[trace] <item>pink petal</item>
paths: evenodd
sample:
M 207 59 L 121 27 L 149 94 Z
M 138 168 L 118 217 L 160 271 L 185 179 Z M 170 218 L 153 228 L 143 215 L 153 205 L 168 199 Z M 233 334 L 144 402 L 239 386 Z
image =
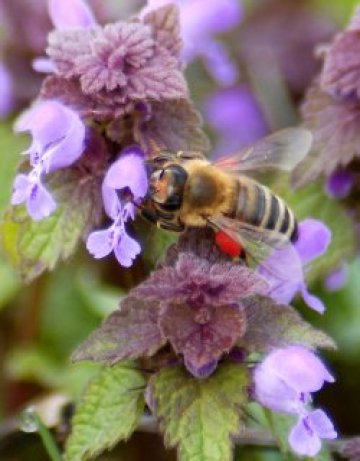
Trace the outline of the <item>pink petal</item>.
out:
M 97 23 L 90 8 L 84 0 L 48 0 L 49 15 L 54 25 L 57 29 L 80 28 L 87 28 L 94 27 Z
M 301 456 L 306 456 L 313 457 L 320 451 L 321 447 L 321 441 L 319 437 L 312 429 L 307 427 L 305 422 L 303 418 L 301 418 L 291 431 L 288 438 L 289 443 L 294 452 Z
M 105 230 L 95 231 L 90 234 L 87 239 L 86 246 L 88 251 L 97 259 L 103 258 L 111 253 L 113 249 L 112 228 L 110 228 Z

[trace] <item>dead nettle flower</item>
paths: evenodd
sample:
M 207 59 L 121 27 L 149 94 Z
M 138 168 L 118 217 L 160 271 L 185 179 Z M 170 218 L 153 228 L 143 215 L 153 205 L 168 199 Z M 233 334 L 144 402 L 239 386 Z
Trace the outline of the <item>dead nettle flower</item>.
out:
M 337 34 L 332 44 L 321 48 L 324 64 L 320 76 L 308 92 L 302 110 L 305 123 L 314 133 L 314 151 L 318 153 L 310 168 L 305 164 L 306 171 L 299 169 L 297 181 L 300 185 L 313 179 L 320 175 L 324 175 L 328 177 L 333 174 L 337 174 L 338 170 L 344 171 L 351 162 L 360 157 L 359 139 L 360 115 L 360 60 L 359 56 L 360 44 L 360 8 L 357 8 L 349 26 L 342 32 Z M 345 191 L 349 187 L 348 178 L 343 178 Z M 345 193 L 341 189 L 340 194 Z
M 103 258 L 113 251 L 120 264 L 125 267 L 130 267 L 135 257 L 139 254 L 141 249 L 139 244 L 126 233 L 125 224 L 129 219 L 134 219 L 135 214 L 134 203 L 145 196 L 148 184 L 144 161 L 144 153 L 136 146 L 132 146 L 124 149 L 118 159 L 111 166 L 104 179 L 102 187 L 102 193 L 104 205 L 106 213 L 113 221 L 112 225 L 107 229 L 92 232 L 88 237 L 87 242 L 87 249 L 96 258 Z
M 321 450 L 321 439 L 333 439 L 338 436 L 331 421 L 323 410 L 309 408 L 312 393 L 320 390 L 325 382 L 334 382 L 334 379 L 316 355 L 305 347 L 299 346 L 290 346 L 285 348 L 276 349 L 269 353 L 254 370 L 255 398 L 264 406 L 274 411 L 297 415 L 298 421 L 291 431 L 288 438 L 291 447 L 295 453 L 301 456 L 314 456 Z
M 41 101 L 21 115 L 15 126 L 15 130 L 20 132 L 29 131 L 32 136 L 32 142 L 28 150 L 23 153 L 29 156 L 29 160 L 32 170 L 27 174 L 18 174 L 15 179 L 11 203 L 15 205 L 26 203 L 29 215 L 35 220 L 40 220 L 50 215 L 56 209 L 56 204 L 51 195 L 42 184 L 43 176 L 56 170 L 70 166 L 79 159 L 85 148 L 85 125 L 73 110 L 54 100 Z
M 38 68 L 43 67 L 45 71 L 52 70 L 53 74 L 45 83 L 42 94 L 46 97 L 52 97 L 58 86 L 64 90 L 63 99 L 77 105 L 77 109 L 95 119 L 113 119 L 131 111 L 137 102 L 147 100 L 159 101 L 166 100 L 174 100 L 188 97 L 187 86 L 180 68 L 179 52 L 181 45 L 176 7 L 170 5 L 159 11 L 152 12 L 142 18 L 133 18 L 128 21 L 121 21 L 103 26 L 98 25 L 90 10 L 83 1 L 77 0 L 75 6 L 56 0 L 51 0 L 50 5 L 50 14 L 56 29 L 49 34 L 49 44 L 47 50 L 48 60 L 38 62 Z M 70 7 L 72 14 L 67 13 Z
M 227 32 L 237 26 L 240 22 L 242 18 L 242 6 L 238 0 L 223 0 L 220 2 L 217 0 L 148 0 L 147 5 L 143 10 L 143 15 L 154 9 L 167 4 L 172 3 L 176 4 L 179 8 L 180 15 L 181 33 L 184 43 L 182 54 L 185 62 L 189 62 L 198 57 L 202 58 L 210 73 L 219 84 L 226 85 L 231 85 L 235 83 L 238 77 L 237 65 L 233 62 L 225 45 L 214 36 Z
M 253 295 L 265 292 L 266 285 L 262 278 L 246 267 L 239 264 L 233 264 L 220 254 L 211 240 L 207 239 L 206 233 L 201 233 L 203 242 L 195 251 L 182 251 L 188 246 L 181 243 L 169 251 L 164 263 L 151 274 L 148 279 L 131 291 L 129 295 L 122 303 L 119 310 L 110 315 L 103 324 L 77 351 L 74 356 L 75 360 L 89 359 L 114 363 L 123 359 L 151 356 L 167 343 L 171 345 L 174 351 L 183 358 L 186 367 L 196 377 L 205 377 L 213 372 L 219 359 L 233 348 L 240 337 L 244 335 L 246 328 L 246 319 L 244 309 L 244 301 Z M 217 257 L 217 261 L 207 257 L 212 248 Z
M 325 307 L 322 301 L 308 291 L 305 280 L 305 273 L 312 260 L 324 254 L 331 241 L 331 231 L 320 221 L 313 219 L 307 219 L 299 223 L 298 234 L 298 238 L 294 244 L 294 248 L 302 264 L 304 269 L 298 271 L 294 270 L 286 280 L 281 280 L 270 272 L 273 264 L 276 264 L 276 260 L 272 262 L 272 258 L 278 258 L 278 254 L 275 254 L 269 258 L 264 266 L 259 266 L 257 270 L 266 280 L 270 286 L 266 294 L 279 303 L 288 305 L 297 293 L 301 293 L 303 299 L 308 306 L 320 313 L 325 312 Z

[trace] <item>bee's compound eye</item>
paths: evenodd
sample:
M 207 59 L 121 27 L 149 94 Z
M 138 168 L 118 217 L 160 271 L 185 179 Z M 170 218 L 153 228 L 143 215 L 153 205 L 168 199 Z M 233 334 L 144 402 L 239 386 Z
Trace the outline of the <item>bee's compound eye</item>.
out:
M 159 178 L 160 180 L 163 179 L 165 172 L 165 170 L 163 169 L 159 171 Z

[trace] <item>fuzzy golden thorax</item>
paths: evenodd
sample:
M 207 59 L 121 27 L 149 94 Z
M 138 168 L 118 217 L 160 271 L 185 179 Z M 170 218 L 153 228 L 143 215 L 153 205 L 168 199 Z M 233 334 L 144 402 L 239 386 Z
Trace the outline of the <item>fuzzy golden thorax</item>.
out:
M 210 216 L 229 213 L 232 208 L 236 184 L 234 178 L 230 176 L 218 168 L 203 160 L 191 160 L 184 166 L 188 174 L 188 178 L 185 187 L 183 197 L 183 203 L 180 212 L 180 219 L 185 225 L 192 226 L 203 226 L 207 224 L 206 218 Z

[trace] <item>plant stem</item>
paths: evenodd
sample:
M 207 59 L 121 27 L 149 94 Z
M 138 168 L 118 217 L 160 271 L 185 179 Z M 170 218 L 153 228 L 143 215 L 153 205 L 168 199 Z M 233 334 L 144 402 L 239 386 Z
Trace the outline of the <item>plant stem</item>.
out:
M 37 431 L 48 454 L 51 461 L 62 461 L 62 457 L 52 435 L 48 428 L 42 423 L 41 419 L 37 413 L 34 413 L 34 418 L 38 427 Z

